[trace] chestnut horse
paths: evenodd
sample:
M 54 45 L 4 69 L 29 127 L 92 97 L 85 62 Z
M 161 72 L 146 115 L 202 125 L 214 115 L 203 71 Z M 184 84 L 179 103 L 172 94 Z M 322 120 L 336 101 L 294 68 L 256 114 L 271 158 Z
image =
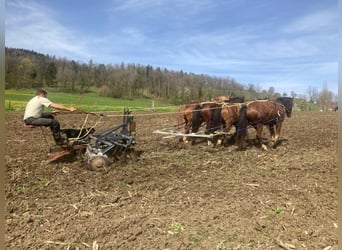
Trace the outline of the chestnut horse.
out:
M 178 111 L 178 116 L 179 114 L 178 121 L 178 126 L 180 126 L 184 124 L 184 132 L 185 134 L 189 134 L 191 132 L 196 133 L 198 130 L 201 124 L 197 125 L 199 121 L 198 120 L 195 126 L 193 124 L 193 114 L 196 109 L 200 109 L 200 106 L 201 102 L 199 101 L 194 101 L 188 104 L 181 105 Z M 186 142 L 187 142 L 187 138 L 185 137 L 183 137 L 183 141 Z
M 234 141 L 236 138 L 238 127 L 240 115 L 240 113 L 241 107 L 245 104 L 239 103 L 230 103 L 222 105 L 221 114 L 221 120 L 224 125 L 223 126 L 223 132 L 227 133 L 231 130 L 233 126 L 235 127 L 235 131 L 232 137 Z M 225 137 L 225 146 L 227 142 L 228 137 Z
M 221 130 L 226 133 L 230 131 L 233 126 L 237 127 L 239 119 L 239 115 L 241 104 L 237 103 L 225 103 L 205 102 L 201 104 L 200 109 L 196 109 L 193 116 L 193 126 L 197 128 L 204 122 L 206 123 L 205 133 L 208 134 L 214 133 L 216 131 Z M 220 144 L 221 140 L 219 140 L 217 144 Z
M 248 126 L 253 126 L 256 130 L 256 138 L 259 143 L 263 149 L 267 150 L 266 146 L 262 141 L 262 134 L 264 124 L 269 128 L 274 149 L 276 147 L 280 134 L 283 122 L 286 116 L 291 117 L 292 110 L 293 104 L 293 98 L 289 97 L 281 97 L 277 99 L 272 101 L 268 100 L 252 101 L 248 103 L 241 108 L 239 121 L 238 125 L 238 129 L 237 138 L 239 149 L 244 148 L 244 144 Z
M 199 128 L 204 121 L 206 123 L 205 134 L 209 134 L 219 129 L 221 125 L 220 123 L 221 121 L 221 116 L 220 116 L 222 104 L 215 102 L 202 102 L 200 106 L 200 109 L 196 109 L 194 113 L 193 120 L 193 125 L 195 128 Z
M 275 101 L 282 104 L 284 106 L 285 110 L 286 116 L 290 118 L 292 114 L 292 111 L 294 98 L 290 97 L 280 97 L 275 100 Z M 282 125 L 282 121 L 281 123 L 272 126 L 268 126 L 273 143 L 273 144 L 274 149 L 277 145 L 278 140 L 279 138 Z

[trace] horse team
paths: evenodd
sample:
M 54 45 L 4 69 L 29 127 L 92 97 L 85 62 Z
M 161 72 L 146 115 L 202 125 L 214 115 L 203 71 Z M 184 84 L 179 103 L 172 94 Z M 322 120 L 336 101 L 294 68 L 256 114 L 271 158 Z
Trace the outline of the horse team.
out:
M 205 134 L 211 134 L 216 132 L 219 135 L 223 135 L 223 142 L 226 146 L 231 140 L 237 145 L 240 150 L 245 149 L 246 145 L 246 139 L 248 128 L 253 127 L 256 131 L 256 137 L 257 141 L 262 148 L 267 150 L 267 146 L 263 143 L 262 136 L 263 126 L 267 126 L 270 132 L 272 143 L 275 149 L 279 140 L 282 124 L 286 116 L 291 117 L 293 102 L 293 98 L 289 97 L 280 97 L 274 100 L 257 100 L 245 102 L 243 97 L 230 98 L 225 96 L 219 96 L 208 102 L 194 102 L 180 106 L 179 113 L 183 121 L 185 134 L 197 133 L 203 124 L 205 125 Z M 218 144 L 222 142 L 222 139 L 218 136 L 214 136 L 212 142 Z M 232 136 L 227 136 L 232 128 L 235 127 L 235 131 Z M 188 140 L 188 135 L 183 138 L 186 143 Z M 195 144 L 195 138 L 192 138 L 192 143 Z

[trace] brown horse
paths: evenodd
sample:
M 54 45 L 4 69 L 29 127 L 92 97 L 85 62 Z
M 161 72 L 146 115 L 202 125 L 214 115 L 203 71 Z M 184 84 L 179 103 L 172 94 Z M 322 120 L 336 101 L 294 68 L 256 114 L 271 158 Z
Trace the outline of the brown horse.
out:
M 233 140 L 235 140 L 237 133 L 240 115 L 240 113 L 241 107 L 245 104 L 237 103 L 230 103 L 222 105 L 221 114 L 221 120 L 224 125 L 223 126 L 223 132 L 229 133 L 233 126 L 235 127 L 235 131 L 233 136 Z M 226 146 L 228 137 L 225 137 L 224 141 Z
M 199 107 L 199 109 L 194 110 L 193 117 L 193 126 L 195 130 L 201 126 L 204 121 L 206 125 L 205 132 L 207 134 L 209 134 L 215 131 L 220 128 L 221 116 L 220 117 L 221 108 L 222 104 L 214 102 L 202 102 Z
M 287 97 L 282 97 L 272 101 L 267 100 L 261 101 L 252 101 L 248 103 L 241 108 L 240 116 L 238 126 L 238 135 L 237 139 L 239 148 L 240 149 L 244 148 L 244 143 L 247 132 L 247 126 L 253 126 L 256 130 L 256 136 L 257 140 L 263 149 L 267 150 L 266 146 L 262 141 L 262 134 L 264 124 L 269 128 L 274 149 L 276 147 L 280 134 L 283 122 L 286 116 L 291 117 L 292 110 L 293 104 L 293 98 Z
M 284 106 L 285 110 L 286 116 L 290 118 L 292 114 L 292 110 L 293 106 L 294 98 L 290 97 L 280 97 L 275 100 L 275 101 L 282 104 Z M 274 125 L 273 127 L 269 126 L 269 131 L 270 129 L 271 136 L 275 142 L 277 142 L 280 135 L 281 128 L 282 124 L 278 124 L 280 125 L 276 126 L 276 133 L 274 133 Z
M 194 101 L 188 104 L 181 105 L 178 111 L 178 126 L 182 126 L 184 123 L 184 132 L 185 134 L 189 134 L 191 132 L 197 132 L 200 126 L 193 126 L 193 114 L 196 109 L 200 109 L 200 101 Z M 187 138 L 185 137 L 183 137 L 183 141 L 186 142 L 187 142 Z
M 225 126 L 225 123 L 229 128 L 228 133 L 232 125 L 229 124 L 237 125 L 235 114 L 235 111 L 239 112 L 240 105 L 239 104 L 244 102 L 244 97 L 236 97 L 232 98 L 226 97 L 227 99 L 222 102 L 202 102 L 200 105 L 200 109 L 197 109 L 194 113 L 194 119 L 193 123 L 196 128 L 200 126 L 204 121 L 206 124 L 206 133 L 211 133 L 221 128 L 221 125 Z M 226 96 L 221 96 L 216 98 L 218 99 Z M 234 112 L 234 118 L 230 117 Z M 231 119 L 234 121 L 227 121 Z
M 204 121 L 206 125 L 205 132 L 207 134 L 215 133 L 213 132 L 220 130 L 227 133 L 231 130 L 232 126 L 237 127 L 239 119 L 239 115 L 241 104 L 235 103 L 223 103 L 209 102 L 201 103 L 200 109 L 196 109 L 194 113 L 193 120 L 193 124 L 197 129 Z M 209 140 L 211 142 L 220 144 L 221 140 L 219 140 L 218 136 L 215 136 L 213 141 Z M 223 136 L 226 143 L 227 136 Z

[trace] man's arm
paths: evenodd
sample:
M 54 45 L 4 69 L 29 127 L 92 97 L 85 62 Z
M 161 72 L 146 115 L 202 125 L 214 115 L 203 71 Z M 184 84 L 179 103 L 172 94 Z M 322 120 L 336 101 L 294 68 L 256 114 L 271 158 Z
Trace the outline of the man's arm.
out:
M 54 109 L 66 110 L 72 112 L 76 110 L 76 108 L 72 107 L 66 107 L 60 104 L 55 103 L 51 103 L 49 107 L 56 108 Z

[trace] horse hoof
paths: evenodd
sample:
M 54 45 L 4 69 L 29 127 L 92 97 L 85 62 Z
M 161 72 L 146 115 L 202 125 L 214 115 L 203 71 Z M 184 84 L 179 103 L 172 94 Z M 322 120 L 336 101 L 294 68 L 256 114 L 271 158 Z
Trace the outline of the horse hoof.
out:
M 262 149 L 266 151 L 268 151 L 268 149 L 266 145 L 262 144 Z

